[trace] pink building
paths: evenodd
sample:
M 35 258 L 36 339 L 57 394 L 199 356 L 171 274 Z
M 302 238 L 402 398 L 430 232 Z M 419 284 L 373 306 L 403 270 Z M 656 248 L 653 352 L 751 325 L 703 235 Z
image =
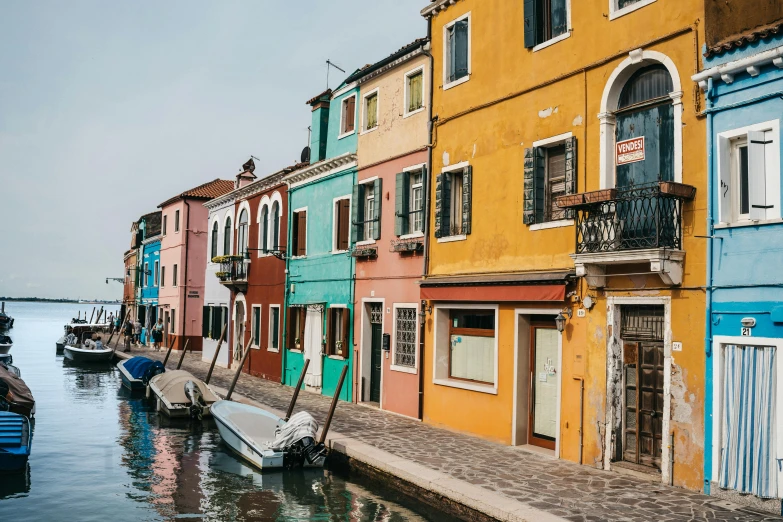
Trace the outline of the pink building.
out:
M 208 235 L 208 211 L 204 202 L 227 193 L 234 189 L 234 181 L 217 179 L 174 196 L 158 206 L 162 211 L 158 312 L 158 317 L 163 319 L 166 333 L 163 341 L 166 346 L 173 344 L 175 350 L 182 349 L 188 339 L 190 350 L 202 351 L 202 312 L 204 301 L 204 291 Z

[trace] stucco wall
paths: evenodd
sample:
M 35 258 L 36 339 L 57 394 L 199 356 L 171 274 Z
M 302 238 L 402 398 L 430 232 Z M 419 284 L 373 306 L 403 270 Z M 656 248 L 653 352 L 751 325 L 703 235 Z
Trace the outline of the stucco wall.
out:
M 337 91 L 338 95 L 331 100 L 330 107 L 328 129 L 328 135 L 326 153 L 326 158 L 332 158 L 350 152 L 356 152 L 357 148 L 357 142 L 359 131 L 359 119 L 360 101 L 358 95 L 359 89 L 355 87 L 343 90 L 339 89 Z M 355 117 L 355 128 L 354 132 L 341 138 L 338 137 L 340 133 L 341 111 L 342 100 L 355 94 L 357 98 Z

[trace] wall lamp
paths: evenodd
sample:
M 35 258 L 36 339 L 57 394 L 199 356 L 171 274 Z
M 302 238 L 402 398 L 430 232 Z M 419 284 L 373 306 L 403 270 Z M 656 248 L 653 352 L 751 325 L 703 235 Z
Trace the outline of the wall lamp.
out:
M 573 313 L 570 307 L 566 307 L 556 316 L 555 320 L 557 331 L 561 333 L 564 331 L 566 322 L 566 315 L 570 321 Z
M 283 250 L 273 249 L 275 250 L 264 249 L 246 248 L 243 257 L 243 261 L 246 265 L 250 263 L 251 259 L 249 252 L 252 251 L 258 251 L 262 252 L 266 254 L 270 254 L 276 258 L 282 260 L 286 260 L 286 252 Z
M 153 273 L 149 270 L 144 270 L 136 267 L 132 267 L 127 270 L 126 276 L 130 276 L 131 275 L 131 271 L 134 270 L 138 272 L 142 272 L 145 275 L 150 275 Z
M 426 301 L 422 300 L 421 303 L 421 310 L 419 314 L 422 327 L 425 323 L 427 314 L 432 314 L 433 310 L 432 306 L 431 305 L 427 305 Z
M 119 282 L 120 283 L 124 283 L 125 279 L 123 278 L 107 277 L 106 280 L 106 284 L 108 285 L 110 280 L 113 281 Z

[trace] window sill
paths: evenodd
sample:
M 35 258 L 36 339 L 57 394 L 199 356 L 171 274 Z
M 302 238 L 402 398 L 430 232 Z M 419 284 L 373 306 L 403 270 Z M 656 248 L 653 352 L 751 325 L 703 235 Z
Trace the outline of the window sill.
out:
M 730 223 L 721 223 L 714 225 L 714 229 L 726 229 L 759 226 L 779 224 L 783 223 L 783 219 L 779 218 L 764 220 L 752 221 L 742 221 Z
M 337 250 L 329 252 L 333 255 L 345 254 L 349 251 L 347 250 Z
M 548 40 L 537 45 L 532 48 L 532 52 L 537 52 L 548 47 L 566 39 L 572 35 L 570 29 L 569 31 L 549 40 Z
M 303 256 L 293 256 L 289 259 L 295 260 L 306 259 L 307 256 L 305 255 Z
M 337 139 L 340 140 L 341 140 L 354 134 L 357 131 L 353 130 L 352 131 L 338 135 Z
M 251 347 L 249 348 L 256 350 L 260 350 L 260 346 L 256 345 L 251 345 Z
M 378 126 L 376 125 L 375 127 L 368 129 L 363 130 L 360 134 L 361 135 L 365 135 L 367 134 L 375 131 L 378 130 Z
M 642 0 L 636 3 L 625 7 L 625 8 L 614 10 L 615 9 L 610 10 L 609 21 L 613 20 L 621 17 L 653 3 L 657 0 Z M 614 2 L 614 0 L 609 1 Z
M 404 366 L 392 365 L 394 364 L 390 365 L 390 370 L 393 371 L 410 374 L 417 374 L 418 372 L 417 368 L 413 368 Z
M 355 245 L 358 246 L 372 245 L 376 244 L 376 240 L 372 239 L 368 239 L 370 240 L 365 240 L 356 242 Z
M 565 227 L 572 226 L 575 224 L 574 220 L 566 219 L 568 220 L 561 220 L 553 221 L 542 223 L 534 224 L 529 226 L 529 230 L 534 231 Z
M 267 350 L 268 352 L 279 353 L 280 350 L 278 349 L 271 348 L 267 348 Z
M 329 359 L 343 361 L 347 360 L 346 357 L 341 356 L 337 355 L 329 355 L 327 356 Z
M 459 79 L 449 83 L 444 83 L 443 87 L 442 88 L 444 91 L 450 89 L 466 82 L 469 81 L 471 75 L 469 74 Z
M 403 119 L 410 117 L 419 113 L 425 110 L 426 107 L 423 106 L 420 108 L 410 112 L 406 112 L 403 116 Z
M 461 235 L 457 235 L 445 237 L 438 238 L 437 241 L 439 243 L 446 243 L 466 240 L 467 236 L 463 234 Z
M 420 232 L 416 232 L 399 236 L 400 239 L 412 239 L 423 238 L 424 236 L 423 232 L 419 231 Z
M 493 385 L 485 385 L 477 384 L 451 379 L 433 379 L 433 384 L 444 386 L 463 389 L 483 393 L 498 395 L 497 387 Z
M 289 352 L 300 354 L 303 354 L 303 350 L 299 349 L 289 348 Z

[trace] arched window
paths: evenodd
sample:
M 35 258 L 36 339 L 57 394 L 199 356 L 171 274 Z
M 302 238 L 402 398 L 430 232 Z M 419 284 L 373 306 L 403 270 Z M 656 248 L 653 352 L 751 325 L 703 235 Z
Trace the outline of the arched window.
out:
M 224 228 L 223 255 L 231 255 L 231 246 L 232 228 L 231 219 L 230 217 L 226 219 Z
M 673 90 L 672 78 L 665 66 L 657 64 L 642 68 L 634 73 L 626 83 L 620 95 L 616 115 L 616 140 L 618 151 L 616 173 L 616 187 L 621 189 L 661 181 L 674 181 L 674 106 L 670 94 Z M 619 152 L 623 142 L 628 144 L 628 148 L 638 152 L 620 157 Z
M 237 255 L 243 255 L 246 251 L 248 244 L 248 216 L 247 211 L 243 209 L 240 214 L 238 224 L 238 236 Z
M 260 247 L 265 254 L 269 250 L 268 236 L 268 208 L 265 204 L 262 208 L 260 224 L 261 230 L 261 243 Z
M 212 228 L 211 237 L 211 255 L 210 260 L 218 256 L 218 223 L 219 222 L 215 221 Z
M 272 249 L 276 250 L 280 250 L 279 238 L 280 236 L 279 224 L 280 218 L 279 203 L 275 201 L 272 207 Z

